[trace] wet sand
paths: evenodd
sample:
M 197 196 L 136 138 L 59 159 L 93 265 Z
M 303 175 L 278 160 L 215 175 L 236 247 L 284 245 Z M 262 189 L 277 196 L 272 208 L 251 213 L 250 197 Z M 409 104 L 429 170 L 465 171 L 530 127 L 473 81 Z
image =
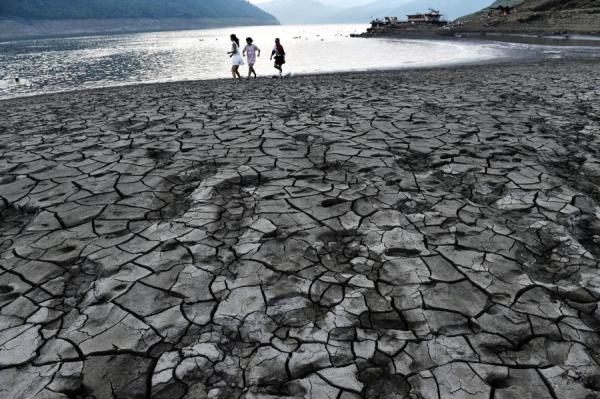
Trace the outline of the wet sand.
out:
M 299 77 L 285 81 L 265 79 L 235 85 L 228 81 L 172 83 L 77 92 L 0 101 L 0 398 L 235 398 L 600 398 L 599 273 L 600 241 L 600 61 L 549 61 L 538 63 Z

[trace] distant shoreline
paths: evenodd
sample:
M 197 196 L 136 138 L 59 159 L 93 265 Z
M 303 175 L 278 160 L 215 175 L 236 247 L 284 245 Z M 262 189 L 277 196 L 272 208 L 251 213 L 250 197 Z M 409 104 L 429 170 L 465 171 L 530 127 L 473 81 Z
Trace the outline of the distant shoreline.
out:
M 561 37 L 580 36 L 600 39 L 600 31 L 596 30 L 570 30 L 558 31 L 555 29 L 537 30 L 531 29 L 501 29 L 469 28 L 458 25 L 449 25 L 446 27 L 440 27 L 432 25 L 391 25 L 377 28 L 372 28 L 361 34 L 355 35 L 357 37 L 372 38 L 384 37 L 407 38 L 442 38 L 477 37 L 519 36 L 542 37 Z
M 483 11 L 459 18 L 451 22 L 438 23 L 434 21 L 417 23 L 391 19 L 372 21 L 372 25 L 365 33 L 356 36 L 365 37 L 429 38 L 458 37 L 517 37 L 521 36 L 538 37 L 567 38 L 574 36 L 600 37 L 600 18 L 595 15 L 600 15 L 600 7 L 591 10 L 545 11 L 538 12 L 517 6 L 510 16 L 502 16 L 498 14 L 489 14 Z
M 67 20 L 36 20 L 32 21 L 0 19 L 0 41 L 13 41 L 48 38 L 73 37 L 93 35 L 103 35 L 175 31 L 220 28 L 238 26 L 269 26 L 278 24 L 251 18 L 227 18 L 217 19 L 195 18 L 165 18 L 157 19 L 141 18 L 129 19 L 89 19 Z
M 440 30 L 423 31 L 393 31 L 392 30 L 374 33 L 365 33 L 352 36 L 359 38 L 381 38 L 402 39 L 425 40 L 486 40 L 525 44 L 542 45 L 569 46 L 600 46 L 600 34 L 586 33 L 569 33 L 561 34 L 539 33 L 513 31 L 515 32 L 499 31 L 495 32 L 489 31 L 466 31 L 448 30 L 444 31 Z

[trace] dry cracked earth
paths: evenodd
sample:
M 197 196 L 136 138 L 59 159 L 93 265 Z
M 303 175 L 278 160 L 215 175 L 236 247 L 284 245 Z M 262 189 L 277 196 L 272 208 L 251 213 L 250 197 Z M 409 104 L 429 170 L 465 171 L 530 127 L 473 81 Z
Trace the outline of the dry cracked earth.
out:
M 236 85 L 223 81 L 117 88 L 0 102 L 0 398 L 313 398 L 600 399 L 600 276 L 598 261 L 600 254 L 600 63 L 580 61 L 296 78 L 288 81 L 263 80 Z

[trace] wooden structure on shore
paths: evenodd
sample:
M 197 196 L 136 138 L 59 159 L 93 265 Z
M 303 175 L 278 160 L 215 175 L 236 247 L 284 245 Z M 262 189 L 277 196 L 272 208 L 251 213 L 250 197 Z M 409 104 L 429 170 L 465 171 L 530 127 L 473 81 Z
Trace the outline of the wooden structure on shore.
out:
M 442 21 L 442 14 L 437 10 L 429 9 L 428 12 L 424 13 L 415 14 L 407 15 L 409 24 L 410 23 L 416 24 L 421 23 L 425 23 L 440 24 Z

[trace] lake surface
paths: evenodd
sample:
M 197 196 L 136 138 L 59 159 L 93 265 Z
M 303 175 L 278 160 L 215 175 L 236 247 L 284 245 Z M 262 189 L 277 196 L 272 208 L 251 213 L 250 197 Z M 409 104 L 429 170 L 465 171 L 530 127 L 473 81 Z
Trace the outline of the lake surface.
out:
M 562 57 L 575 51 L 565 48 L 494 42 L 457 40 L 412 40 L 351 38 L 350 34 L 364 32 L 367 25 L 312 25 L 308 26 L 281 26 L 247 27 L 203 30 L 27 40 L 0 43 L 0 98 L 139 83 L 225 78 L 230 76 L 230 60 L 226 53 L 230 48 L 229 33 L 236 33 L 242 40 L 250 35 L 264 52 L 256 66 L 259 75 L 268 76 L 275 73 L 269 58 L 275 36 L 280 38 L 288 53 L 286 71 L 296 74 L 407 68 L 486 62 L 516 57 Z M 584 52 L 589 50 L 579 49 L 574 52 Z M 15 78 L 20 78 L 20 84 L 15 83 Z

